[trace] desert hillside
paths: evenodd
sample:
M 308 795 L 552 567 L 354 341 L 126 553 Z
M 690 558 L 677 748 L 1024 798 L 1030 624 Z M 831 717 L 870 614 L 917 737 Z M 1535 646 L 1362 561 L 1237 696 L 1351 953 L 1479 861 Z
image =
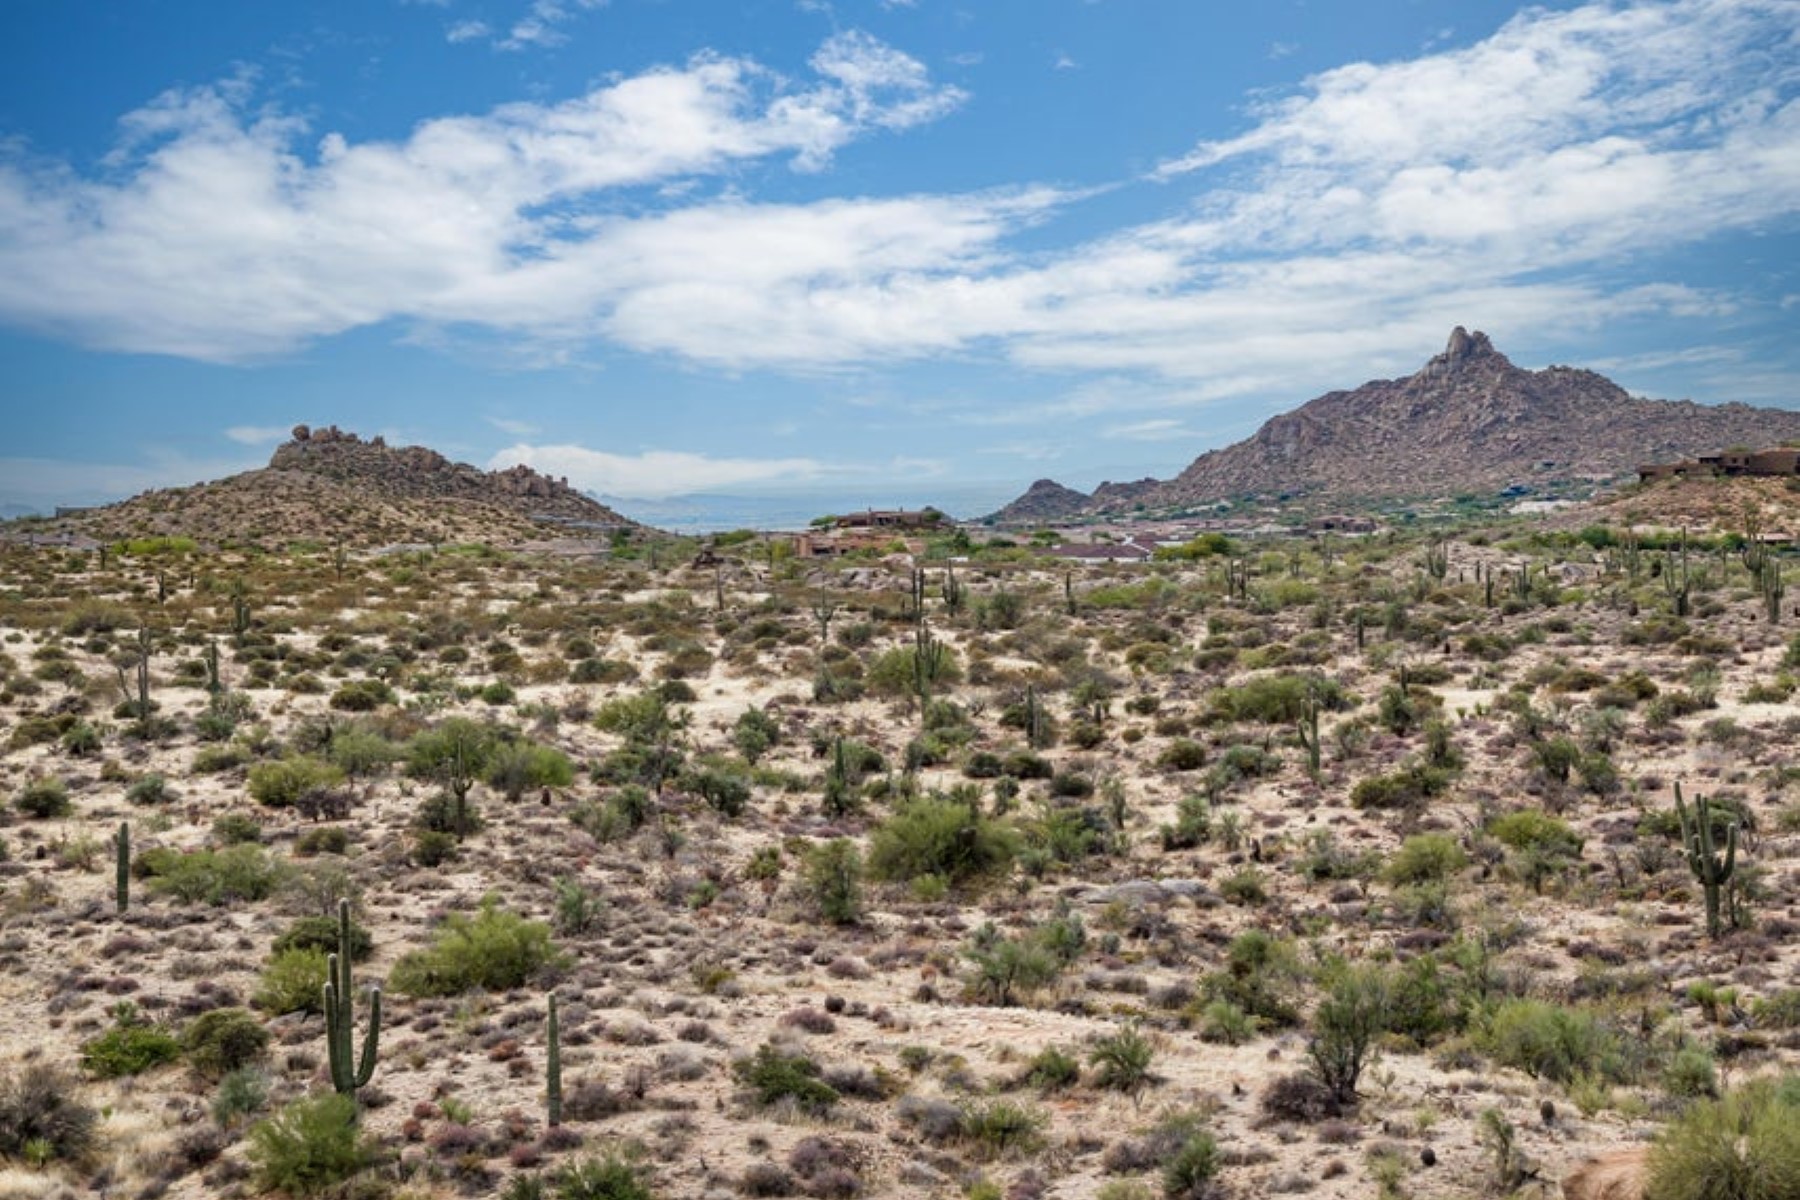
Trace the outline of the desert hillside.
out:
M 281 546 L 298 541 L 366 548 L 411 544 L 479 543 L 517 546 L 569 537 L 594 539 L 637 527 L 635 523 L 560 481 L 523 466 L 488 472 L 420 446 L 389 447 L 380 436 L 368 440 L 333 427 L 315 429 L 302 425 L 273 453 L 268 467 L 186 487 L 155 490 L 112 504 L 60 518 L 20 523 L 28 530 L 50 536 L 76 535 L 107 542 L 180 536 L 212 546 Z
M 1244 542 L 1191 562 L 1075 568 L 999 548 L 959 561 L 855 558 L 821 568 L 755 552 L 699 572 L 633 547 L 604 562 L 504 553 L 106 555 L 8 545 L 0 594 L 0 794 L 3 800 L 0 1196 L 718 1196 L 1253 1197 L 1552 1195 L 1595 1154 L 1641 1183 L 1643 1149 L 1729 1088 L 1800 1064 L 1799 622 L 1775 557 L 1712 542 L 1512 524 L 1436 537 Z M 328 952 L 353 959 L 343 1041 L 322 1014 Z

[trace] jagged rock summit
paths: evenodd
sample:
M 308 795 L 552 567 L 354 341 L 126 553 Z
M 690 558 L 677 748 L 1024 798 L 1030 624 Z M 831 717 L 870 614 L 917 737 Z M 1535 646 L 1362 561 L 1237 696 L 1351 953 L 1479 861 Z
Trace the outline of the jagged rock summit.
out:
M 1687 456 L 1735 444 L 1768 445 L 1800 436 L 1800 411 L 1634 398 L 1612 381 L 1592 371 L 1560 365 L 1534 371 L 1515 366 L 1483 333 L 1456 326 L 1443 350 L 1411 375 L 1323 395 L 1269 420 L 1249 439 L 1200 456 L 1172 481 L 1102 486 L 1080 508 L 1068 505 L 1065 516 L 1101 516 L 1182 510 L 1223 501 L 1251 498 L 1316 499 L 1330 503 L 1498 492 L 1509 487 L 1604 481 L 1630 474 L 1639 464 Z
M 568 536 L 592 537 L 637 524 L 559 480 L 522 465 L 492 472 L 454 461 L 424 446 L 391 447 L 379 435 L 368 440 L 333 426 L 317 428 L 299 424 L 274 452 L 267 467 L 186 488 L 156 490 L 66 519 L 76 532 L 103 539 L 164 535 L 191 537 L 208 544 L 277 543 L 304 540 L 371 546 L 412 543 L 467 542 L 516 545 Z

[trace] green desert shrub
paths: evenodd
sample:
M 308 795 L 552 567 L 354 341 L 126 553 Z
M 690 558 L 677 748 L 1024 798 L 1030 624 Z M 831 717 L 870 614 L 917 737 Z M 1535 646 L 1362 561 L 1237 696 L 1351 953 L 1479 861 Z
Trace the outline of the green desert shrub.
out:
M 248 1156 L 254 1169 L 257 1185 L 264 1190 L 305 1197 L 331 1192 L 372 1162 L 372 1153 L 363 1140 L 354 1099 L 333 1092 L 307 1097 L 292 1102 L 276 1114 L 253 1126 L 248 1133 Z
M 194 1018 L 182 1031 L 181 1044 L 189 1063 L 202 1074 L 210 1078 L 218 1078 L 258 1061 L 266 1053 L 270 1035 L 259 1020 L 242 1008 L 223 1008 L 209 1011 Z
M 177 1059 L 181 1053 L 180 1042 L 166 1030 L 144 1021 L 131 1006 L 125 1004 L 117 1014 L 114 1027 L 82 1044 L 82 1061 L 87 1070 L 101 1078 L 115 1078 L 136 1075 Z
M 332 708 L 342 711 L 355 712 L 371 712 L 386 704 L 393 704 L 396 698 L 393 689 L 379 679 L 363 679 L 346 683 L 338 688 L 331 697 L 329 703 Z
M 322 990 L 327 979 L 327 951 L 316 947 L 296 947 L 281 950 L 271 956 L 263 971 L 252 1001 L 257 1008 L 276 1015 L 297 1012 L 322 1013 Z
M 989 1156 L 1027 1152 L 1042 1145 L 1042 1133 L 1048 1122 L 1048 1114 L 1034 1107 L 1003 1098 L 969 1104 L 961 1111 L 961 1136 Z
M 1287 1027 L 1299 1022 L 1299 1004 L 1305 973 L 1293 943 L 1253 928 L 1237 936 L 1229 945 L 1224 968 L 1203 978 L 1201 987 L 1209 1000 L 1225 1000 L 1264 1026 Z
M 389 981 L 396 992 L 416 996 L 447 996 L 478 988 L 497 992 L 523 985 L 535 972 L 557 960 L 549 926 L 500 909 L 496 898 L 489 895 L 473 918 L 458 914 L 449 917 L 428 948 L 405 954 L 395 965 Z
M 1453 838 L 1445 834 L 1428 833 L 1409 836 L 1383 871 L 1385 880 L 1395 886 L 1442 881 L 1463 869 L 1468 863 L 1468 857 Z
M 259 844 L 239 843 L 216 850 L 206 849 L 184 852 L 163 848 L 148 850 L 139 856 L 140 870 L 148 876 L 148 887 L 153 893 L 167 895 L 187 903 L 206 903 L 214 906 L 266 899 L 288 878 L 289 872 L 281 861 L 271 857 Z
M 871 876 L 881 881 L 906 881 L 933 874 L 958 887 L 1003 874 L 1011 864 L 1017 848 L 1017 836 L 1010 827 L 986 817 L 976 808 L 961 801 L 931 796 L 907 802 L 871 835 L 868 866 Z
M 1627 1070 L 1617 1034 L 1590 1011 L 1532 999 L 1521 998 L 1504 1001 L 1491 1015 L 1481 1040 L 1484 1048 L 1498 1063 L 1520 1069 L 1529 1075 L 1567 1084 L 1583 1074 L 1592 1073 L 1621 1082 Z
M 1800 1076 L 1753 1079 L 1719 1099 L 1694 1103 L 1662 1131 L 1651 1153 L 1644 1200 L 1783 1200 L 1800 1195 Z
M 251 769 L 248 786 L 251 796 L 263 805 L 271 807 L 292 807 L 308 793 L 325 790 L 343 783 L 343 772 L 328 762 L 309 756 L 301 755 L 277 761 L 261 763 Z
M 1521 809 L 1497 817 L 1488 824 L 1487 833 L 1510 849 L 1522 851 L 1526 850 L 1571 857 L 1579 854 L 1583 843 L 1582 838 L 1565 821 L 1537 809 Z
M 315 950 L 326 954 L 338 952 L 340 927 L 337 918 L 316 915 L 297 918 L 273 940 L 272 952 L 276 954 L 295 949 Z M 359 962 L 366 960 L 372 952 L 373 942 L 368 929 L 359 922 L 351 920 L 349 942 L 352 961 Z
M 765 1106 L 789 1099 L 804 1111 L 816 1113 L 829 1110 L 838 1100 L 838 1092 L 820 1078 L 822 1071 L 818 1063 L 802 1053 L 784 1051 L 766 1042 L 749 1058 L 733 1063 L 732 1072 L 735 1078 L 750 1091 L 758 1104 Z
M 851 839 L 839 838 L 812 847 L 807 853 L 804 865 L 804 886 L 807 896 L 823 919 L 837 925 L 853 924 L 861 917 L 863 864 L 861 853 Z
M 529 742 L 517 742 L 499 746 L 494 750 L 487 767 L 486 782 L 510 801 L 517 802 L 528 790 L 568 787 L 574 780 L 574 765 L 565 753 L 552 747 Z
M 15 798 L 15 807 L 27 816 L 39 819 L 59 818 L 68 816 L 72 811 L 72 805 L 65 785 L 61 779 L 52 777 L 32 781 L 23 787 Z
M 552 1174 L 551 1179 L 555 1200 L 654 1200 L 654 1193 L 644 1180 L 638 1168 L 625 1159 L 610 1155 L 600 1160 L 583 1160 L 565 1165 Z

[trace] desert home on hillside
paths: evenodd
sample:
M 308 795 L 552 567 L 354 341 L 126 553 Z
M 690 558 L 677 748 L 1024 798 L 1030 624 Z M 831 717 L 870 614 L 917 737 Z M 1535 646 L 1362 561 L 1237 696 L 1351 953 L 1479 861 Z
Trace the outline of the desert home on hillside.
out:
M 1640 466 L 1638 470 L 1640 482 L 1696 475 L 1787 477 L 1800 476 L 1800 448 L 1784 447 L 1754 451 L 1734 450 L 1681 462 Z

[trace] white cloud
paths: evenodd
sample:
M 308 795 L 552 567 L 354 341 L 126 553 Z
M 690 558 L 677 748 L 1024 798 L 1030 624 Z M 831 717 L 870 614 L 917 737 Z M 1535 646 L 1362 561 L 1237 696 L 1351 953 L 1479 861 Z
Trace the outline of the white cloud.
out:
M 510 27 L 507 36 L 494 40 L 498 49 L 513 51 L 535 48 L 549 48 L 565 44 L 569 39 L 563 28 L 581 13 L 605 6 L 608 0 L 534 0 L 528 10 Z
M 1483 42 L 1398 62 L 1349 64 L 1307 79 L 1291 97 L 1257 104 L 1242 134 L 1203 142 L 1155 172 L 1171 215 L 1063 248 L 1016 238 L 1081 200 L 1046 188 L 757 204 L 748 186 L 722 197 L 695 183 L 773 158 L 816 171 L 853 139 L 935 120 L 965 99 L 909 56 L 862 33 L 836 34 L 817 50 L 806 85 L 786 83 L 755 62 L 709 54 L 614 81 L 577 99 L 425 121 L 403 142 L 354 143 L 330 133 L 309 147 L 296 120 L 251 109 L 245 83 L 171 94 L 129 117 L 106 174 L 0 158 L 0 319 L 100 346 L 228 361 L 287 352 L 311 339 L 391 319 L 442 338 L 476 327 L 559 362 L 597 342 L 729 369 L 832 370 L 925 357 L 984 356 L 1041 371 L 1101 374 L 1096 394 L 975 415 L 993 424 L 1189 407 L 1244 393 L 1303 397 L 1313 385 L 1413 369 L 1457 322 L 1487 329 L 1503 347 L 1525 333 L 1557 336 L 1648 316 L 1728 314 L 1738 298 L 1653 274 L 1662 255 L 1724 232 L 1763 229 L 1800 211 L 1800 112 L 1795 0 L 1674 0 L 1525 11 Z M 621 188 L 659 189 L 652 204 L 618 204 Z
M 1191 440 L 1197 435 L 1177 419 L 1158 418 L 1111 426 L 1103 430 L 1103 436 L 1112 439 L 1138 441 L 1163 441 L 1171 439 Z
M 488 469 L 501 469 L 522 463 L 553 477 L 567 477 L 572 486 L 608 495 L 644 499 L 659 499 L 686 493 L 752 484 L 807 482 L 827 474 L 830 468 L 816 460 L 802 457 L 773 459 L 715 458 L 693 453 L 651 450 L 634 455 L 621 455 L 569 444 L 535 445 L 521 443 L 496 452 L 489 460 Z
M 488 423 L 501 431 L 517 437 L 528 437 L 540 433 L 540 427 L 533 423 L 517 419 L 489 416 L 485 418 Z
M 651 69 L 557 104 L 514 103 L 483 115 L 437 118 L 420 124 L 404 142 L 353 142 L 329 132 L 307 148 L 299 120 L 250 107 L 246 82 L 169 93 L 128 117 L 105 174 L 89 177 L 12 153 L 0 159 L 0 319 L 106 348 L 231 362 L 286 352 L 310 339 L 393 318 L 527 326 L 535 337 L 590 336 L 607 298 L 576 278 L 625 226 L 585 214 L 611 190 L 721 172 L 737 164 L 783 155 L 812 170 L 856 136 L 928 120 L 961 100 L 955 90 L 934 86 L 914 61 L 861 34 L 839 34 L 815 58 L 820 76 L 810 88 L 786 87 L 753 62 L 702 53 L 683 66 Z M 532 294 L 547 280 L 558 286 L 548 298 Z M 520 316 L 496 321 L 522 297 Z
M 226 438 L 243 445 L 256 446 L 270 445 L 286 440 L 292 429 L 293 425 L 277 426 L 253 426 L 241 425 L 228 428 L 224 431 Z

